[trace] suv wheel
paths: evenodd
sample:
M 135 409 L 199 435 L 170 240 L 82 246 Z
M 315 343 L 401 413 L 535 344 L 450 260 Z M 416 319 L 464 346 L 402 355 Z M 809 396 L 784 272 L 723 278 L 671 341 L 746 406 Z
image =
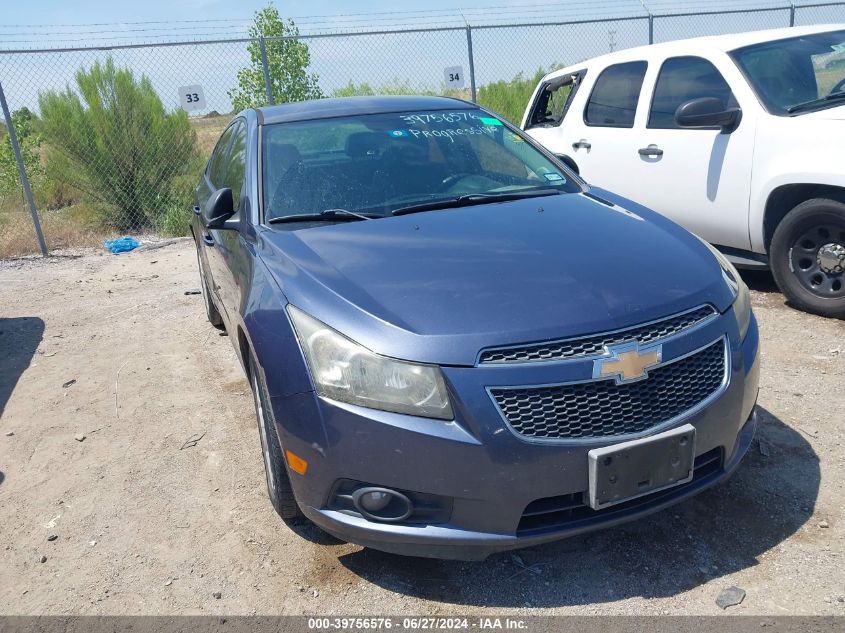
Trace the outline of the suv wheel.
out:
M 770 249 L 770 264 L 776 282 L 791 303 L 803 310 L 829 317 L 845 318 L 845 204 L 829 199 L 813 199 L 799 204 L 788 213 L 775 230 Z
M 218 310 L 212 301 L 207 283 L 203 262 L 198 247 L 197 250 L 197 255 L 201 292 L 207 317 L 210 324 L 219 329 L 223 328 L 223 320 Z
M 275 510 L 285 521 L 292 521 L 303 517 L 295 498 L 285 464 L 281 445 L 276 430 L 272 410 L 254 355 L 250 351 L 249 362 L 249 374 L 254 400 L 264 463 L 267 486 L 270 499 Z

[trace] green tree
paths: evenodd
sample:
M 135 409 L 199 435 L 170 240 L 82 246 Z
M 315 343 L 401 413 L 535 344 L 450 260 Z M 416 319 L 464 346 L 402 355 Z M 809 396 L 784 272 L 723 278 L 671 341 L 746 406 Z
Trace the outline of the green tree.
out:
M 58 156 L 47 164 L 49 177 L 75 187 L 109 209 L 108 218 L 120 230 L 135 230 L 154 226 L 176 199 L 184 199 L 184 192 L 174 190 L 174 181 L 197 167 L 196 135 L 183 109 L 167 112 L 148 78 L 143 76 L 137 81 L 129 69 L 117 69 L 110 57 L 103 65 L 97 62 L 88 70 L 81 69 L 76 73 L 77 92 L 68 87 L 64 92 L 45 92 L 40 95 L 41 127 L 45 141 Z
M 267 39 L 265 44 L 271 90 L 276 104 L 322 98 L 323 94 L 318 84 L 319 78 L 317 74 L 307 72 L 310 62 L 310 52 L 306 43 L 296 39 Z M 250 65 L 237 73 L 238 87 L 229 91 L 228 95 L 232 101 L 235 111 L 267 104 L 267 94 L 259 38 L 286 38 L 299 36 L 299 31 L 292 19 L 283 20 L 275 6 L 271 4 L 255 13 L 254 23 L 249 30 L 249 36 L 254 39 L 249 45 Z
M 39 158 L 39 150 L 43 141 L 34 129 L 35 117 L 31 111 L 24 107 L 11 113 L 11 121 L 16 133 L 25 169 L 32 184 L 44 174 Z M 0 126 L 0 197 L 22 191 L 17 164 L 5 123 Z

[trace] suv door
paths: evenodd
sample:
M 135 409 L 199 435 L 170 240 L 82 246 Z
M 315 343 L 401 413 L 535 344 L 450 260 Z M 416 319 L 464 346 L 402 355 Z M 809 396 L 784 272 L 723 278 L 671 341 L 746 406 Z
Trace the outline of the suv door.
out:
M 587 83 L 581 91 L 590 91 L 586 98 L 580 94 L 575 98 L 559 128 L 557 142 L 545 144 L 556 153 L 569 155 L 586 181 L 619 192 L 627 183 L 627 170 L 624 149 L 634 143 L 634 124 L 641 90 L 648 65 L 644 59 L 613 64 L 600 71 L 591 87 Z
M 681 56 L 665 59 L 655 80 L 645 127 L 634 130 L 637 142 L 623 150 L 638 159 L 616 191 L 676 221 L 711 243 L 739 249 L 750 249 L 748 213 L 755 127 L 753 120 L 742 121 L 734 131 L 726 133 L 717 128 L 701 129 L 681 128 L 675 124 L 674 113 L 683 102 L 702 97 L 718 97 L 729 107 L 739 105 L 730 86 L 723 75 L 711 61 L 698 56 Z M 595 183 L 603 187 L 604 181 L 596 179 Z

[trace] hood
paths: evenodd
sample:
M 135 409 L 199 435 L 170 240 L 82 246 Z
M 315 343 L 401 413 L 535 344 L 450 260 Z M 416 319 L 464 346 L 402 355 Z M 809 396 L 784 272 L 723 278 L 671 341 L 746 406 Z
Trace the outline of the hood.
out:
M 808 112 L 800 115 L 795 119 L 818 120 L 845 120 L 845 103 L 834 107 L 830 107 L 815 111 Z
M 710 302 L 722 311 L 732 301 L 715 258 L 699 240 L 673 223 L 637 205 L 595 189 L 590 193 L 561 195 L 294 230 L 265 230 L 260 235 L 259 252 L 290 302 L 375 352 L 398 358 L 448 365 L 473 365 L 481 348 L 580 335 L 630 326 Z

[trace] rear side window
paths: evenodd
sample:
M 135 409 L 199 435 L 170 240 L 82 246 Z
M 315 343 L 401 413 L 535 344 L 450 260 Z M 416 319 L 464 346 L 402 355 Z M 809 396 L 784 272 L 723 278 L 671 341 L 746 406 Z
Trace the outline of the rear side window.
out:
M 732 105 L 733 98 L 731 90 L 724 78 L 711 62 L 699 57 L 686 56 L 671 58 L 665 61 L 657 78 L 648 121 L 648 128 L 670 129 L 677 128 L 674 117 L 677 108 L 682 104 L 693 99 L 707 97 L 715 97 L 721 99 L 726 106 Z
M 586 125 L 610 127 L 633 127 L 636 110 L 647 65 L 646 61 L 635 61 L 609 66 L 598 77 L 586 107 L 584 118 Z
M 544 84 L 538 96 L 533 109 L 529 117 L 528 126 L 551 127 L 560 125 L 564 118 L 583 78 L 585 71 L 582 70 L 565 76 L 556 78 Z

